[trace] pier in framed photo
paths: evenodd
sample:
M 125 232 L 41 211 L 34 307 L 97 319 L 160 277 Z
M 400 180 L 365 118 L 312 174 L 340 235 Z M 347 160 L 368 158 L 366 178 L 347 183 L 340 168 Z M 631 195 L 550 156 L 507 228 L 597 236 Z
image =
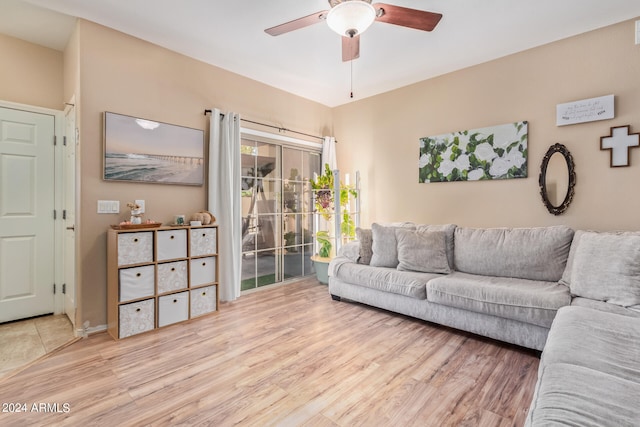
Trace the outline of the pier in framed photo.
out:
M 204 130 L 163 123 L 105 111 L 104 120 L 104 180 L 191 185 L 203 185 L 204 175 Z

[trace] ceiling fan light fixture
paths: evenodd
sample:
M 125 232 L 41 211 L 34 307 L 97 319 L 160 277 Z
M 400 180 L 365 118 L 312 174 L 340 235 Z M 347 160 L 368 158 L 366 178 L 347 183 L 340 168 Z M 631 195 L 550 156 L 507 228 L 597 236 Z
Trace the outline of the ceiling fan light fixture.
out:
M 342 36 L 353 37 L 358 34 L 362 33 L 372 24 L 376 17 L 376 12 L 374 7 L 368 2 L 361 0 L 348 0 L 340 3 L 330 9 L 326 19 L 328 26 L 337 33 Z

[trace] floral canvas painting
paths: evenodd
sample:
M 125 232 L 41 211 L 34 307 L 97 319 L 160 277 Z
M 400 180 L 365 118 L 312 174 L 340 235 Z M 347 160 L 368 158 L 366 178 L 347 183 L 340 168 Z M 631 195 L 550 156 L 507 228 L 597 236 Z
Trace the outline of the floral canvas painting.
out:
M 513 123 L 428 137 L 420 138 L 419 177 L 419 183 L 439 182 L 489 180 L 519 178 L 527 177 L 527 151 L 528 125 L 526 121 Z

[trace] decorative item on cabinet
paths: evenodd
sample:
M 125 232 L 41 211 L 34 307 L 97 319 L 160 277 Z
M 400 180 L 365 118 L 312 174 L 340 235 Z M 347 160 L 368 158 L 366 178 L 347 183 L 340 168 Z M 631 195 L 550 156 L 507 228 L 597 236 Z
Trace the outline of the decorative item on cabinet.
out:
M 150 219 L 143 221 L 142 219 L 143 209 L 138 203 L 134 202 L 130 202 L 126 204 L 130 209 L 130 216 L 128 220 L 123 220 L 117 225 L 111 225 L 111 228 L 118 230 L 127 230 L 149 228 L 156 228 L 161 226 L 163 224 Z
M 214 215 L 207 211 L 201 211 L 196 213 L 195 213 L 190 217 L 190 221 L 198 221 L 203 225 L 207 225 L 216 223 L 216 219 Z
M 108 289 L 108 332 L 115 339 L 121 339 L 158 328 L 216 312 L 218 307 L 218 274 L 217 225 L 193 227 L 189 226 L 161 227 L 152 230 L 122 229 L 112 229 L 108 231 L 108 269 L 107 273 Z

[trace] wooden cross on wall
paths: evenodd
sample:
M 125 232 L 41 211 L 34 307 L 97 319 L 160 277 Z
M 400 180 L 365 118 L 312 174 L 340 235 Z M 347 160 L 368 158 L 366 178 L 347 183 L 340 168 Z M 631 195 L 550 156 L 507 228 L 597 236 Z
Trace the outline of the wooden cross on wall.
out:
M 640 144 L 640 133 L 629 134 L 630 129 L 630 125 L 625 125 L 627 126 L 611 127 L 610 136 L 601 137 L 600 148 L 602 150 L 610 150 L 610 167 L 622 167 L 631 165 L 629 156 L 631 148 L 638 147 Z

